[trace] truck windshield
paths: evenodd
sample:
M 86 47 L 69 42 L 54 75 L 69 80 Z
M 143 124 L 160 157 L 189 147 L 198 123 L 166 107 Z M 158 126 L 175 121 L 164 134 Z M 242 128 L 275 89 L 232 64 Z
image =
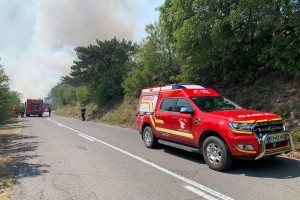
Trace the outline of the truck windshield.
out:
M 220 110 L 231 110 L 244 109 L 228 99 L 221 96 L 204 96 L 202 97 L 191 97 L 191 100 L 197 105 L 199 109 L 205 112 L 208 112 Z

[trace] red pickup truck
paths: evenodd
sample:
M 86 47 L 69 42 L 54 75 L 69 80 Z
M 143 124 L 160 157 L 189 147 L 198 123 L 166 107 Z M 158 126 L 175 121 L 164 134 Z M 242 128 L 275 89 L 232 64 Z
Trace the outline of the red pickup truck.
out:
M 44 111 L 43 100 L 41 99 L 27 99 L 26 103 L 25 101 L 26 117 L 28 117 L 32 115 L 39 115 L 37 116 L 42 117 Z
M 211 169 L 219 171 L 229 168 L 232 164 L 235 158 L 244 159 L 252 159 L 257 160 L 265 158 L 271 158 L 284 152 L 289 152 L 293 150 L 292 136 L 286 129 L 281 117 L 275 114 L 245 109 L 228 99 L 222 96 L 212 89 L 196 85 L 167 85 L 148 88 L 142 90 L 137 108 L 136 119 L 137 128 L 142 137 L 147 148 L 155 148 L 158 143 L 178 148 L 189 151 L 203 154 L 204 159 Z

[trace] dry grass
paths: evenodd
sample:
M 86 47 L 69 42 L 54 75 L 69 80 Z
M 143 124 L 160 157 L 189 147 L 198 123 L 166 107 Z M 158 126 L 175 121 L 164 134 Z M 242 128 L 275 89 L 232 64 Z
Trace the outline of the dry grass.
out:
M 69 116 L 67 117 L 78 118 L 78 120 L 81 116 L 80 115 L 80 105 L 78 102 L 76 105 L 72 106 L 73 105 L 68 105 L 62 108 L 55 110 L 55 114 L 63 116 Z
M 299 159 L 300 161 L 300 153 L 296 151 L 294 151 L 286 154 L 282 154 L 283 157 L 294 158 L 295 159 Z
M 21 126 L 20 125 L 22 122 L 17 119 L 17 120 L 8 121 L 5 123 L 0 125 L 0 200 L 7 200 L 11 199 L 12 191 L 12 187 L 15 180 L 13 176 L 12 166 L 14 161 L 15 155 L 16 152 L 12 151 L 11 148 L 15 144 L 14 137 L 19 134 L 23 131 Z
M 86 120 L 89 121 L 100 122 L 127 128 L 135 128 L 135 113 L 137 105 L 138 100 L 137 99 L 131 100 L 133 99 L 125 99 L 123 102 L 115 105 L 103 106 L 98 106 L 94 104 L 90 104 L 86 105 Z M 55 111 L 55 114 L 69 117 L 79 119 L 81 118 L 80 109 L 80 105 L 78 102 L 76 105 L 72 106 L 68 105 Z

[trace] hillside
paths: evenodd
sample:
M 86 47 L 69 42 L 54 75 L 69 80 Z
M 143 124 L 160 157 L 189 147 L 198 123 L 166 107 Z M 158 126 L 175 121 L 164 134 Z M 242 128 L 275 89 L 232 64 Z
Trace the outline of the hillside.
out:
M 249 109 L 260 110 L 279 114 L 284 120 L 287 126 L 287 130 L 291 130 L 297 150 L 300 151 L 300 103 L 299 105 L 300 97 L 300 81 L 292 79 L 288 76 L 278 73 L 266 72 L 262 72 L 252 84 L 220 85 L 217 84 L 210 86 L 214 89 L 226 97 L 234 101 L 245 108 Z M 106 123 L 126 127 L 135 128 L 135 112 L 138 100 L 136 99 L 126 99 L 120 103 L 113 106 L 99 107 L 94 104 L 87 105 L 87 120 Z M 57 109 L 56 114 L 61 115 L 68 116 L 76 118 L 80 118 L 79 108 L 79 104 Z
M 300 80 L 295 80 L 288 76 L 277 72 L 273 73 L 271 72 L 269 73 L 262 73 L 256 80 L 253 84 L 239 84 L 233 85 L 226 87 L 221 87 L 217 85 L 212 88 L 216 89 L 220 93 L 228 98 L 233 100 L 245 108 L 249 109 L 260 110 L 275 113 L 280 115 L 284 120 L 286 125 L 289 130 L 298 131 L 299 135 L 300 125 L 300 103 L 299 105 L 300 97 Z

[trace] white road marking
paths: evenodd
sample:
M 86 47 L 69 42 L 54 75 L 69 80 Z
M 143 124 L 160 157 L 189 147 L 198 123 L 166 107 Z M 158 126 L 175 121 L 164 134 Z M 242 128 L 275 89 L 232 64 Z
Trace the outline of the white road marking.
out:
M 210 194 L 215 196 L 221 199 L 226 200 L 234 200 L 234 199 L 211 189 L 207 187 L 189 179 L 183 176 L 177 174 L 164 168 L 159 166 L 154 163 L 147 161 L 147 160 L 137 156 L 119 148 L 112 145 L 108 143 L 88 135 L 69 127 L 65 125 L 63 125 L 64 127 L 69 129 L 75 132 L 85 136 L 111 148 L 129 156 L 138 160 L 157 169 L 170 175 L 180 180 L 189 184 L 202 190 L 203 191 L 205 191 L 204 194 Z M 59 123 L 55 121 L 50 119 L 46 119 L 55 123 Z
M 84 136 L 86 135 L 79 134 L 78 135 L 91 141 L 95 141 L 93 139 L 89 139 L 91 138 Z
M 202 197 L 203 198 L 207 199 L 208 200 L 217 200 L 217 199 L 205 193 L 190 186 L 187 185 L 183 187 L 190 191 Z
M 65 126 L 63 124 L 57 123 L 58 126 L 63 127 Z

